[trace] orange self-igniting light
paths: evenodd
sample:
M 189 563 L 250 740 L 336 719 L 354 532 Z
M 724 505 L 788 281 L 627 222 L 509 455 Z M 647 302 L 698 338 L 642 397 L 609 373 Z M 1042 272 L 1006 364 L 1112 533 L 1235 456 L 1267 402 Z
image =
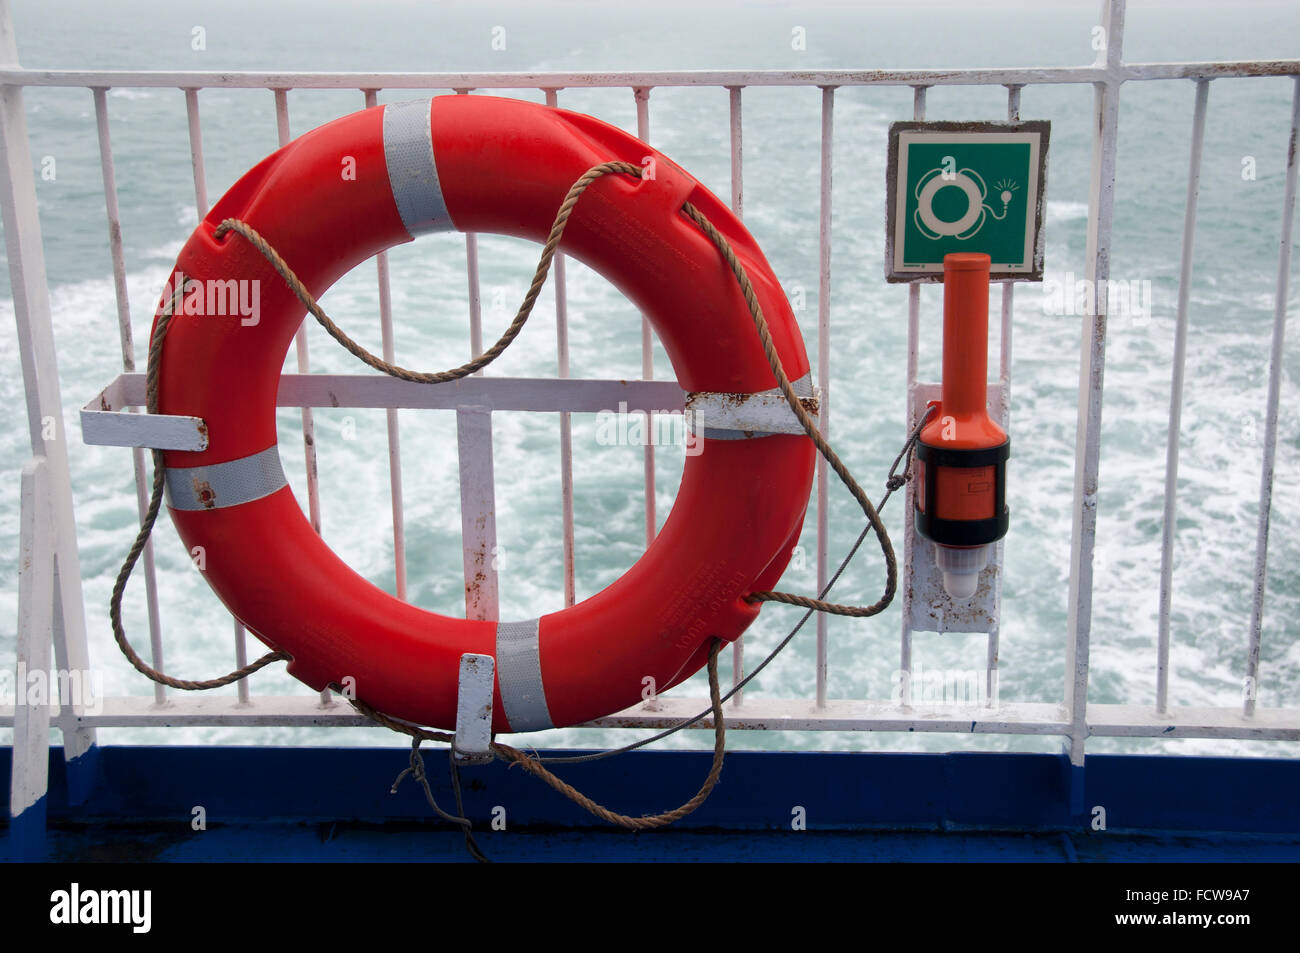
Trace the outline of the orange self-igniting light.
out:
M 953 599 L 969 599 L 976 591 L 979 573 L 986 565 L 989 545 L 1006 535 L 1010 514 L 1005 502 L 1005 468 L 1010 446 L 1007 434 L 987 413 L 988 304 L 990 256 L 980 253 L 951 253 L 944 257 L 944 310 L 942 400 L 919 436 L 916 452 L 918 463 L 915 522 L 918 532 L 935 543 L 935 562 L 943 572 L 945 588 Z

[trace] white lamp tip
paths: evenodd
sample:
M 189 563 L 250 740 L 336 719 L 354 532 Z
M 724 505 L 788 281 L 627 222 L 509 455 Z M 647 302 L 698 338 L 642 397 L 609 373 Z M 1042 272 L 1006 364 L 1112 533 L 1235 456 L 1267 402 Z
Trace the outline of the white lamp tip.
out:
M 957 601 L 963 601 L 968 600 L 974 596 L 978 583 L 978 573 L 944 572 L 943 576 L 945 589 L 951 598 Z
M 978 587 L 979 575 L 987 563 L 989 547 L 987 545 L 976 547 L 950 547 L 936 544 L 934 549 L 936 564 L 943 573 L 944 589 L 954 601 L 969 601 L 975 594 Z

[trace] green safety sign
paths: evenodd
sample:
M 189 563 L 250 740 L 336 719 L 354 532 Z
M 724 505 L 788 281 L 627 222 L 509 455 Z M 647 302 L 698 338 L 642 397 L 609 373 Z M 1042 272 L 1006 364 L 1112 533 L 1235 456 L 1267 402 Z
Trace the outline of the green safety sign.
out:
M 1041 121 L 1011 123 L 977 122 L 902 122 L 891 124 L 887 170 L 887 199 L 886 278 L 891 281 L 932 280 L 943 273 L 943 256 L 951 252 L 983 252 L 991 256 L 991 277 L 1041 280 L 1043 267 L 1042 224 L 1049 122 Z

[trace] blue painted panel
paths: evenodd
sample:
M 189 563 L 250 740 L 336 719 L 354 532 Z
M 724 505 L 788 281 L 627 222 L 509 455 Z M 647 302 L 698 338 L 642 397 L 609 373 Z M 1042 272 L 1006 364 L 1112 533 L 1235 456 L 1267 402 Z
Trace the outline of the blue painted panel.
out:
M 1092 755 L 1083 774 L 1084 814 L 1071 814 L 1071 768 L 1063 755 L 998 753 L 913 754 L 796 752 L 729 754 L 719 786 L 704 807 L 666 832 L 638 836 L 610 828 L 530 776 L 499 763 L 462 771 L 467 809 L 485 849 L 506 859 L 582 858 L 948 860 L 1300 859 L 1300 760 Z M 82 804 L 71 804 L 62 754 L 52 751 L 48 809 L 52 850 L 60 856 L 162 859 L 461 859 L 463 840 L 434 817 L 409 779 L 395 796 L 388 789 L 409 757 L 405 749 L 112 747 L 100 749 L 90 777 L 99 781 Z M 557 773 L 611 809 L 634 815 L 658 813 L 692 796 L 709 767 L 708 752 L 637 752 L 607 761 L 557 767 Z M 431 749 L 425 755 L 435 795 L 445 808 L 453 806 L 445 753 Z M 1093 832 L 1087 825 L 1092 805 L 1106 807 L 1107 832 Z M 495 807 L 504 807 L 509 837 L 489 829 Z M 205 808 L 208 830 L 195 833 L 190 824 L 196 805 Z M 791 831 L 792 810 L 803 807 L 808 831 Z M 31 827 L 13 828 L 7 839 L 9 852 Z M 10 751 L 0 748 L 0 772 L 8 774 Z
M 1149 829 L 1247 831 L 1300 833 L 1300 760 L 1145 756 L 1091 756 L 1086 759 L 1087 810 L 1097 805 L 1105 807 L 1109 829 Z
M 7 859 L 16 862 L 38 862 L 46 859 L 47 851 L 46 827 L 48 797 L 43 797 L 35 803 L 15 817 L 9 818 L 6 846 Z M 7 804 L 5 816 L 8 816 Z

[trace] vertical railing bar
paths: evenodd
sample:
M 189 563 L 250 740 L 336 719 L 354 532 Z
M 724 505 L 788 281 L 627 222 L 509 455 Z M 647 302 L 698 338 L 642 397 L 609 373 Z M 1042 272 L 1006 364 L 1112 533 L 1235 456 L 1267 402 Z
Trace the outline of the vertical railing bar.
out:
M 466 618 L 480 620 L 497 620 L 499 616 L 499 581 L 497 569 L 497 547 L 492 413 L 489 409 L 477 406 L 460 406 L 456 410 L 458 465 L 460 491 Z
M 245 629 L 238 619 L 232 616 L 235 645 L 235 664 L 237 669 L 242 669 L 248 664 L 247 643 Z M 249 704 L 250 698 L 249 679 L 243 678 L 236 682 L 238 703 L 243 704 Z M 322 701 L 328 693 L 322 692 Z
M 1010 399 L 1009 381 L 1011 364 L 1015 283 L 1011 280 L 1001 281 L 1001 324 L 999 353 L 999 382 L 1001 386 L 1001 404 L 1009 413 Z M 986 653 L 986 682 L 985 707 L 996 707 L 998 693 L 997 672 L 1000 649 L 1000 616 L 995 618 L 987 636 Z M 1009 122 L 1019 122 L 1022 90 L 1021 85 L 1009 84 L 1007 88 L 1007 118 Z M 1003 575 L 1004 542 L 998 541 L 995 551 L 995 565 L 999 568 L 995 577 L 994 604 L 1000 607 Z
M 287 145 L 291 138 L 290 124 L 288 112 L 287 95 L 288 89 L 282 88 L 274 88 L 273 93 L 275 107 L 277 127 L 277 138 L 279 148 Z
M 322 532 L 321 510 L 319 499 L 319 485 L 313 410 L 308 407 L 300 408 L 309 506 L 309 517 L 312 527 L 319 536 Z M 278 88 L 273 90 L 277 127 L 278 144 L 282 148 L 289 143 L 291 136 L 286 89 Z M 310 374 L 306 319 L 305 315 L 295 334 L 296 363 L 298 374 Z M 246 648 L 243 627 L 236 621 L 236 634 L 237 654 L 246 653 Z M 321 690 L 320 695 L 322 704 L 332 704 L 334 695 L 328 690 Z M 245 682 L 240 681 L 241 700 L 247 701 Z
M 1001 331 L 999 373 L 1000 380 L 1004 388 L 1004 396 L 1009 400 L 1009 393 L 1006 389 L 1009 383 L 1012 349 L 1014 288 L 1016 283 L 1011 280 L 1001 281 L 1002 294 L 1001 305 Z M 1020 117 L 1022 86 L 1010 84 L 1007 88 L 1008 94 L 1008 122 L 1018 122 Z
M 1298 136 L 1300 129 L 1300 77 L 1295 77 L 1283 204 L 1274 318 L 1270 355 L 1270 368 L 1265 418 L 1263 459 L 1262 463 L 1252 605 L 1247 661 L 1244 715 L 1254 717 L 1258 690 L 1258 677 L 1262 632 L 1262 611 L 1267 582 L 1267 553 L 1275 459 L 1285 330 L 1294 214 L 1297 188 Z
M 201 123 L 196 88 L 185 88 L 185 94 L 197 213 L 198 221 L 202 221 L 209 210 L 204 159 L 203 155 Z M 241 654 L 246 658 L 245 631 L 241 623 L 232 615 L 232 619 L 237 661 Z M 249 690 L 244 679 L 237 686 L 237 693 L 241 702 L 247 702 Z
M 1072 498 L 1071 564 L 1068 600 L 1068 620 L 1064 702 L 1069 721 L 1069 755 L 1072 766 L 1082 770 L 1087 734 L 1087 701 L 1090 661 L 1090 637 L 1093 588 L 1093 558 L 1096 534 L 1101 425 L 1107 318 L 1106 295 L 1095 295 L 1094 313 L 1083 316 L 1075 455 L 1076 467 Z M 1107 43 L 1098 56 L 1098 65 L 1105 67 L 1106 79 L 1094 85 L 1094 115 L 1086 262 L 1086 278 L 1092 288 L 1105 288 L 1109 278 L 1120 93 L 1122 82 L 1122 50 L 1125 9 L 1123 0 L 1107 0 L 1103 4 L 1103 34 Z M 1075 789 L 1071 799 L 1082 794 Z
M 202 221 L 209 210 L 202 144 L 201 124 L 197 96 L 198 89 L 186 87 L 185 91 L 198 220 Z M 244 628 L 237 618 L 232 616 L 237 665 L 242 657 L 246 663 L 247 654 Z M 237 687 L 238 698 L 243 704 L 249 700 L 249 690 L 245 680 L 241 680 Z M 314 478 L 314 466 L 309 466 L 309 487 Z M 277 115 L 279 111 L 281 92 L 277 90 Z M 321 692 L 322 701 L 328 701 L 328 692 Z M 313 526 L 319 532 L 318 514 Z M 287 135 L 287 117 L 284 121 L 284 135 Z M 310 460 L 314 463 L 314 452 Z M 298 360 L 302 360 L 301 350 Z
M 106 88 L 95 88 L 93 92 L 105 199 L 123 368 L 129 374 L 136 369 L 132 326 L 125 267 L 119 204 L 115 180 L 115 167 L 112 150 Z M 144 571 L 152 666 L 163 670 L 162 632 L 153 546 L 150 538 L 142 551 L 142 567 Z M 134 448 L 132 456 L 137 500 L 138 516 L 142 523 L 147 512 L 150 493 L 143 448 Z M 165 686 L 154 682 L 155 703 L 162 704 L 166 697 Z
M 113 268 L 114 286 L 119 326 L 119 334 L 124 370 L 129 373 L 135 370 L 134 344 L 126 276 L 118 199 L 115 181 L 115 171 L 106 98 L 107 88 L 94 88 L 93 93 L 101 160 L 101 166 L 109 230 L 109 242 Z
M 734 214 L 743 221 L 743 134 L 742 111 L 742 87 L 728 87 L 729 97 L 731 171 L 731 207 Z
M 0 219 L 3 229 L 32 456 L 24 466 L 24 482 L 32 493 L 21 493 L 20 516 L 25 520 L 42 510 L 32 541 L 35 551 L 47 542 L 51 555 L 49 559 L 30 549 L 28 558 L 41 592 L 29 591 L 28 606 L 37 601 L 51 609 L 39 619 L 19 617 L 19 640 L 25 629 L 49 634 L 56 664 L 65 671 L 90 670 L 81 571 L 57 358 L 38 202 L 21 85 L 0 86 Z M 84 758 L 96 744 L 96 729 L 77 726 L 78 699 L 59 717 L 69 798 L 87 796 L 96 779 L 92 774 L 94 758 Z M 11 792 L 39 796 L 46 792 L 48 730 L 37 727 L 25 757 L 17 752 L 22 714 L 15 711 L 15 747 Z M 0 0 L 0 67 L 20 69 L 8 1 Z M 14 849 L 23 850 L 24 830 L 22 823 L 9 829 Z M 40 835 L 29 827 L 24 829 L 43 843 L 44 813 L 40 814 Z M 27 804 L 15 799 L 9 806 L 25 815 Z M 24 606 L 20 584 L 20 615 Z
M 645 412 L 647 438 L 644 449 L 645 519 L 645 534 L 647 548 L 652 543 L 657 533 L 654 429 L 654 417 L 652 413 Z M 650 135 L 649 114 L 649 101 L 650 87 L 635 87 L 634 92 L 637 116 L 638 138 L 648 144 Z M 649 380 L 654 379 L 653 339 L 649 319 L 643 313 L 641 327 L 642 361 L 642 379 Z
M 560 423 L 562 514 L 563 579 L 565 607 L 573 606 L 576 601 L 576 578 L 574 540 L 574 510 L 572 460 L 572 435 L 571 416 L 569 412 L 560 412 Z M 557 355 L 557 372 L 560 379 L 569 377 L 569 351 L 567 317 L 567 293 L 565 256 L 557 252 L 553 261 L 556 315 Z M 544 89 L 547 106 L 558 107 L 558 89 Z
M 404 602 L 407 597 L 407 574 L 405 541 L 403 489 L 398 409 L 386 407 L 386 415 L 394 552 L 396 596 Z M 393 330 L 390 273 L 387 251 L 376 255 L 378 292 L 383 359 L 390 364 L 395 363 L 395 342 Z M 362 90 L 366 108 L 377 106 L 377 89 Z
M 467 618 L 496 619 L 499 613 L 498 576 L 496 569 L 495 483 L 491 412 L 477 407 L 462 407 L 457 409 L 457 433 Z M 477 235 L 465 232 L 467 276 L 470 309 L 471 357 L 477 357 L 483 352 L 481 310 L 481 290 L 479 276 Z M 456 95 L 470 95 L 469 88 L 457 88 Z
M 906 490 L 904 508 L 904 577 L 900 642 L 900 703 L 903 708 L 910 707 L 912 697 L 911 686 L 913 635 L 910 623 L 911 608 L 910 581 L 911 575 L 910 552 L 913 541 L 914 525 L 912 497 L 912 487 L 909 482 Z M 908 347 L 906 385 L 905 430 L 910 433 L 914 425 L 912 418 L 913 393 L 917 382 L 919 355 L 920 283 L 913 282 L 908 285 Z M 913 86 L 913 120 L 925 120 L 927 86 Z
M 907 375 L 908 383 L 916 381 L 918 372 L 919 348 L 920 284 L 912 281 L 909 286 L 909 345 Z M 913 120 L 923 121 L 926 116 L 927 95 L 928 87 L 920 85 L 913 87 Z
M 741 87 L 728 87 L 729 103 L 731 190 L 731 209 L 738 219 L 743 220 L 743 143 Z M 743 691 L 737 687 L 744 678 L 744 638 L 743 634 L 733 642 L 732 676 L 733 686 L 732 705 L 738 708 L 743 702 Z
M 467 278 L 469 299 L 471 358 L 476 358 L 483 353 L 481 294 L 479 275 L 477 235 L 470 232 L 465 232 Z M 454 92 L 458 95 L 470 95 L 469 88 L 457 88 Z M 481 368 L 475 375 L 482 376 Z
M 18 672 L 48 672 L 51 667 L 52 631 L 56 623 L 54 575 L 55 565 L 53 514 L 50 506 L 46 458 L 36 455 L 25 462 L 21 471 L 18 567 L 18 613 L 14 655 Z M 47 696 L 13 706 L 12 745 L 7 860 L 45 860 L 46 798 L 49 786 L 51 703 L 55 700 Z M 15 681 L 17 692 L 24 692 L 27 686 Z M 61 708 L 68 709 L 67 699 L 60 699 Z
M 201 222 L 209 208 L 206 185 L 199 108 L 196 88 L 185 88 L 184 93 L 186 102 L 194 186 L 198 218 Z
M 466 231 L 465 236 L 467 277 L 470 317 L 471 358 L 476 358 L 483 353 L 481 290 L 479 275 L 477 234 Z M 482 376 L 483 369 L 474 372 L 476 376 Z
M 313 410 L 305 406 L 301 411 L 301 416 L 307 483 L 310 523 L 319 536 L 322 531 L 317 460 Z M 286 89 L 274 89 L 274 98 L 277 124 L 278 142 L 280 147 L 287 145 L 291 138 Z M 306 318 L 305 316 L 295 335 L 296 359 L 298 374 L 310 373 Z
M 1158 624 L 1156 708 L 1159 715 L 1167 712 L 1170 644 L 1170 625 L 1179 448 L 1185 372 L 1189 298 L 1192 281 L 1193 251 L 1208 95 L 1210 80 L 1198 80 L 1196 86 L 1180 269 L 1166 455 Z
M 820 390 L 819 429 L 829 439 L 830 434 L 830 296 L 831 290 L 833 106 L 836 86 L 823 86 L 821 100 L 818 333 L 818 381 Z M 817 462 L 817 558 L 818 592 L 822 591 L 828 582 L 829 516 L 829 472 L 825 458 L 819 455 Z M 818 613 L 816 628 L 816 708 L 825 708 L 828 657 L 827 613 Z
M 236 668 L 242 668 L 247 662 L 246 630 L 240 621 L 232 615 L 233 631 L 235 647 Z M 240 703 L 246 704 L 249 700 L 249 691 L 248 679 L 242 679 L 237 682 L 237 696 Z M 326 695 L 322 691 L 322 698 Z

